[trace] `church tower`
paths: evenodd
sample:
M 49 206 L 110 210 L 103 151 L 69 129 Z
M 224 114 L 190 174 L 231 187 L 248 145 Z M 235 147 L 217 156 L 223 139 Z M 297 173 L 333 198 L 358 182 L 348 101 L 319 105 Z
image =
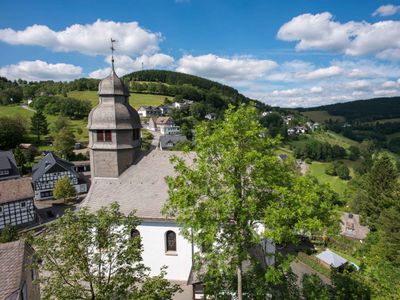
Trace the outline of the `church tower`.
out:
M 116 74 L 114 68 L 114 60 L 112 57 L 112 67 L 111 74 L 107 77 L 100 81 L 98 90 L 99 100 L 99 104 L 91 110 L 88 119 L 89 139 L 89 143 L 92 179 L 99 177 L 117 178 L 130 166 L 132 165 L 140 147 L 140 129 L 141 127 L 140 118 L 137 112 L 129 103 L 129 90 L 120 78 Z

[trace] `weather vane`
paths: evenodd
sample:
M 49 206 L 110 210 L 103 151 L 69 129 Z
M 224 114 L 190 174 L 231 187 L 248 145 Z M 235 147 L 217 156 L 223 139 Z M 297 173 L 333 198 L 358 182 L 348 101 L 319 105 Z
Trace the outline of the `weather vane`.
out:
M 112 54 L 112 70 L 114 70 L 114 57 L 113 55 L 115 50 L 114 45 L 115 42 L 117 42 L 117 40 L 114 40 L 112 37 L 111 40 L 111 47 L 110 47 Z

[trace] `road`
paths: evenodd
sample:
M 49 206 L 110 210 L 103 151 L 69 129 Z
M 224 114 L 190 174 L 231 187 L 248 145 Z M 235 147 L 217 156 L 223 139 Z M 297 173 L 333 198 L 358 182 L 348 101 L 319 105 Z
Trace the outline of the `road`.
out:
M 299 261 L 293 261 L 290 266 L 291 266 L 292 270 L 298 277 L 298 284 L 302 284 L 301 283 L 302 276 L 306 274 L 311 275 L 317 275 L 321 280 L 324 284 L 332 285 L 331 284 L 331 280 L 325 276 L 319 273 L 310 267 L 303 263 Z

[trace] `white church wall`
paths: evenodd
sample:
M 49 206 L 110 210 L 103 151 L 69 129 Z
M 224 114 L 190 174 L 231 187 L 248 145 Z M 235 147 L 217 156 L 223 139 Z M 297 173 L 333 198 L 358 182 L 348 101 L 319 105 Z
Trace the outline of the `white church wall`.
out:
M 189 275 L 192 263 L 192 248 L 191 243 L 178 233 L 180 233 L 178 225 L 173 223 L 165 222 L 153 222 L 145 221 L 136 228 L 140 233 L 142 244 L 144 250 L 142 254 L 143 258 L 143 263 L 147 266 L 151 268 L 151 275 L 158 275 L 162 266 L 168 266 L 166 278 L 172 280 L 186 281 Z M 170 230 L 174 231 L 176 234 L 176 245 L 177 249 L 176 253 L 166 253 L 166 232 Z

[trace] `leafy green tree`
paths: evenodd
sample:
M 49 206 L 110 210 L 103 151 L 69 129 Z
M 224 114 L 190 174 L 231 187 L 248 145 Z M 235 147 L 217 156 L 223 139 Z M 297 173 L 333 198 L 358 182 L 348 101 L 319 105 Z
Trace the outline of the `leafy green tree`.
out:
M 337 174 L 337 165 L 334 163 L 330 163 L 325 169 L 325 173 L 328 175 L 332 176 L 336 176 Z
M 24 136 L 26 132 L 26 128 L 24 120 L 20 117 L 0 117 L 0 149 L 7 150 L 14 148 L 20 144 L 24 140 Z
M 249 250 L 258 246 L 262 238 L 266 237 L 278 243 L 296 240 L 298 231 L 313 232 L 322 228 L 325 222 L 329 222 L 332 218 L 331 192 L 326 187 L 322 188 L 311 178 L 297 177 L 292 167 L 280 161 L 274 151 L 281 141 L 275 138 L 265 138 L 267 132 L 258 121 L 256 110 L 253 106 L 241 105 L 236 112 L 232 106 L 225 113 L 225 122 L 202 124 L 196 130 L 196 150 L 197 157 L 193 165 L 187 165 L 183 159 L 175 157 L 173 160 L 177 176 L 167 178 L 169 189 L 169 199 L 164 209 L 165 214 L 175 216 L 182 227 L 182 234 L 193 242 L 202 250 L 195 255 L 195 266 L 198 271 L 202 264 L 206 269 L 202 279 L 206 286 L 206 292 L 215 295 L 228 292 L 235 293 L 239 299 L 243 299 L 243 261 L 250 259 Z M 257 231 L 265 224 L 264 236 Z
M 6 243 L 18 240 L 18 233 L 16 229 L 12 226 L 8 224 L 6 224 L 4 228 L 0 230 L 0 243 Z
M 353 146 L 350 146 L 348 150 L 349 150 L 349 159 L 354 161 L 358 159 L 359 158 L 361 153 L 359 148 L 355 146 L 351 145 Z
M 53 195 L 55 199 L 61 199 L 65 202 L 69 199 L 76 196 L 76 191 L 70 180 L 68 176 L 64 176 L 57 181 L 53 190 Z
M 17 166 L 21 168 L 25 165 L 26 161 L 25 157 L 20 148 L 18 147 L 16 147 L 13 151 L 14 156 L 16 161 Z
M 73 133 L 72 132 L 72 131 L 67 128 L 63 128 L 57 132 L 54 137 L 54 141 L 53 143 L 55 152 L 59 155 L 64 158 L 68 158 L 73 152 L 75 142 L 75 138 Z
M 305 274 L 302 278 L 302 294 L 304 298 L 304 299 L 313 300 L 329 300 L 330 298 L 329 289 L 321 280 L 317 275 L 311 275 Z
M 343 163 L 338 166 L 337 165 L 336 172 L 337 174 L 340 179 L 346 180 L 350 179 L 350 173 L 349 168 Z
M 45 135 L 49 133 L 47 119 L 42 110 L 37 110 L 31 118 L 31 132 L 37 137 L 37 141 L 39 144 L 40 140 L 40 135 Z
M 150 278 L 149 269 L 142 262 L 140 237 L 131 237 L 131 232 L 139 223 L 133 212 L 126 216 L 119 211 L 118 203 L 114 203 L 109 207 L 100 209 L 94 214 L 82 209 L 75 213 L 69 210 L 61 217 L 51 224 L 38 236 L 30 235 L 29 240 L 35 250 L 39 262 L 33 265 L 38 268 L 41 274 L 38 280 L 41 285 L 41 295 L 43 299 L 97 299 L 101 300 L 116 299 L 171 299 L 173 294 L 179 291 L 179 287 L 168 282 L 164 277 L 165 273 L 161 270 L 160 276 Z

